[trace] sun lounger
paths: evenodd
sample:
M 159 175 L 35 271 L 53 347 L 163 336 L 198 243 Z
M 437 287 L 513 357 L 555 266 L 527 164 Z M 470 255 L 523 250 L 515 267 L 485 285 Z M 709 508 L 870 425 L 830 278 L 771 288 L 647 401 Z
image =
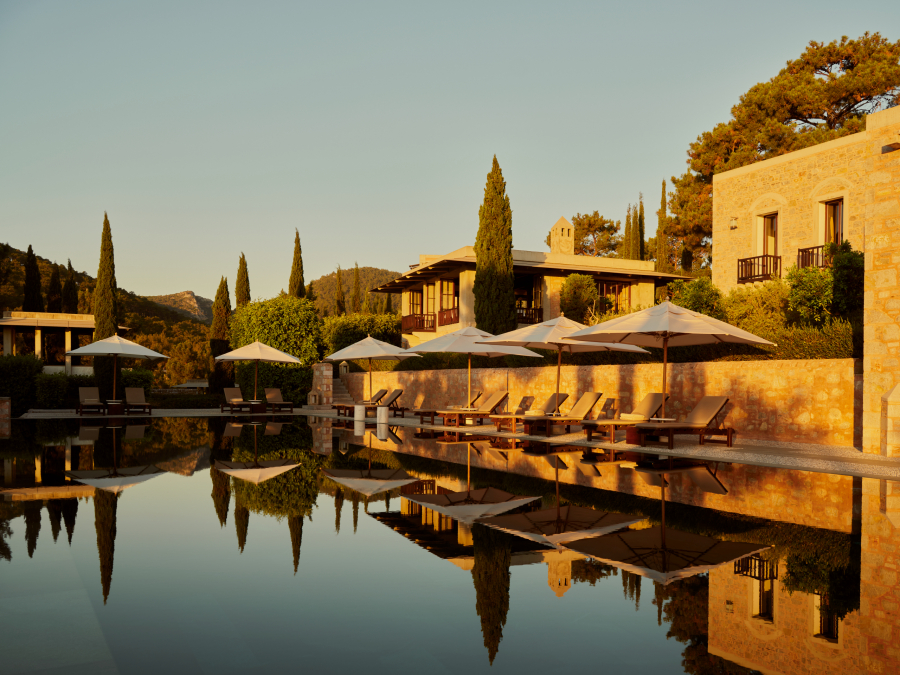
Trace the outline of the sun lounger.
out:
M 641 446 L 646 445 L 646 436 L 667 437 L 667 445 L 669 449 L 674 449 L 674 434 L 699 434 L 701 446 L 709 436 L 725 436 L 725 441 L 709 441 L 726 444 L 728 448 L 732 446 L 734 430 L 730 428 L 718 428 L 718 425 L 711 426 L 728 402 L 729 398 L 722 396 L 704 396 L 695 406 L 683 421 L 677 422 L 642 423 L 635 425 L 639 432 Z
M 265 391 L 267 407 L 272 412 L 287 410 L 293 413 L 294 409 L 294 402 L 284 402 L 280 389 L 276 388 L 266 388 Z
M 529 410 L 517 411 L 515 413 L 503 415 L 492 415 L 491 419 L 495 425 L 497 431 L 501 431 L 507 424 L 510 432 L 515 433 L 518 424 L 520 420 L 524 421 L 527 425 L 528 418 L 543 416 L 556 410 L 568 397 L 567 393 L 555 394 L 554 392 L 543 405 Z
M 662 404 L 664 394 L 658 393 L 652 393 L 646 395 L 639 405 L 633 409 L 632 413 L 619 415 L 616 419 L 597 420 L 585 421 L 583 427 L 587 435 L 587 440 L 592 442 L 594 433 L 606 431 L 608 435 L 607 441 L 615 444 L 615 433 L 617 429 L 635 425 L 639 423 L 646 422 L 657 414 Z
M 525 434 L 533 435 L 543 426 L 546 436 L 550 437 L 553 425 L 565 425 L 567 434 L 572 424 L 579 424 L 589 418 L 593 409 L 602 396 L 602 393 L 586 391 L 567 414 L 558 416 L 550 415 L 524 418 Z
M 635 470 L 647 484 L 656 487 L 662 487 L 663 476 L 668 476 L 676 474 L 684 474 L 700 491 L 727 496 L 728 491 L 724 484 L 719 480 L 715 472 L 709 468 L 709 462 L 699 462 L 688 460 L 671 460 L 637 466 Z
M 127 425 L 124 434 L 123 440 L 142 440 L 148 425 Z
M 333 407 L 337 412 L 338 416 L 351 416 L 353 413 L 355 405 L 364 405 L 368 406 L 373 405 L 378 405 L 379 401 L 387 394 L 387 389 L 380 389 L 368 400 L 350 404 L 334 404 Z
M 79 387 L 79 401 L 78 414 L 83 415 L 87 412 L 89 413 L 106 414 L 106 406 L 100 398 L 99 388 L 95 387 Z
M 235 409 L 239 411 L 244 410 L 249 413 L 251 408 L 249 402 L 245 401 L 239 388 L 235 387 L 236 388 L 224 388 L 225 403 L 220 405 L 220 412 L 224 412 L 226 407 L 229 409 L 230 414 L 234 414 Z
M 134 411 L 145 413 L 149 415 L 152 414 L 152 406 L 146 402 L 144 389 L 140 387 L 135 388 L 125 388 L 125 403 L 124 410 L 126 415 Z
M 425 417 L 428 417 L 430 425 L 434 425 L 434 420 L 438 413 L 438 409 L 424 406 L 414 407 L 408 411 L 413 415 L 417 415 L 421 424 L 424 424 Z M 473 408 L 476 402 L 480 397 L 482 393 L 481 391 L 476 391 L 466 407 Z
M 480 425 L 481 420 L 490 418 L 506 401 L 508 397 L 508 391 L 500 391 L 489 397 L 478 409 L 468 411 L 459 409 L 441 410 L 436 414 L 444 419 L 444 424 L 448 426 L 460 426 L 468 420 L 477 420 Z
M 404 391 L 401 389 L 395 389 L 386 397 L 376 403 L 367 403 L 355 404 L 365 406 L 365 415 L 367 416 L 370 411 L 375 411 L 381 407 L 388 407 L 391 411 L 394 417 L 398 416 L 403 417 L 408 408 L 400 407 L 397 401 Z M 352 411 L 355 406 L 346 406 Z

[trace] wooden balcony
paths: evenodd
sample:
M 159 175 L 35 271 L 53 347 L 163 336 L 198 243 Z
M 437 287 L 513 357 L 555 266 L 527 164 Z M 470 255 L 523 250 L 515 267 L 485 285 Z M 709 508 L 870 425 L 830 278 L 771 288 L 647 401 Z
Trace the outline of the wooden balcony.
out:
M 518 324 L 537 324 L 543 322 L 543 313 L 542 308 L 516 308 Z
M 403 316 L 401 322 L 401 329 L 403 333 L 420 332 L 434 332 L 436 329 L 436 315 L 432 313 L 430 314 L 416 314 Z
M 438 314 L 438 326 L 443 326 L 455 324 L 459 322 L 459 309 L 457 308 L 440 310 Z
M 797 264 L 798 268 L 813 267 L 822 268 L 830 266 L 825 255 L 825 245 L 798 249 Z
M 766 281 L 781 277 L 781 256 L 767 255 L 757 256 L 738 260 L 738 283 L 749 283 Z

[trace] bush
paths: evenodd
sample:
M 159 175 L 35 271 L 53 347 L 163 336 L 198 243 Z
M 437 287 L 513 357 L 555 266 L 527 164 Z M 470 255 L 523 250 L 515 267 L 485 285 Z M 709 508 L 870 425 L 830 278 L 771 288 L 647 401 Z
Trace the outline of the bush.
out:
M 322 329 L 322 337 L 326 354 L 331 354 L 347 347 L 369 336 L 381 341 L 400 347 L 402 343 L 401 323 L 400 314 L 354 314 L 339 316 L 325 317 Z
M 43 362 L 39 359 L 32 355 L 2 355 L 0 359 L 0 397 L 9 397 L 11 401 L 11 414 L 17 417 L 26 412 L 30 408 L 34 406 L 36 398 L 35 385 L 36 376 L 43 372 Z
M 709 277 L 704 276 L 690 281 L 678 280 L 667 285 L 671 302 L 686 309 L 706 315 L 719 320 L 726 321 L 725 302 L 722 292 L 714 285 Z
M 155 374 L 150 370 L 138 368 L 134 368 L 129 370 L 123 370 L 121 374 L 123 386 L 125 388 L 140 388 L 144 389 L 145 396 L 149 396 Z
M 788 306 L 795 322 L 819 325 L 825 323 L 831 314 L 833 295 L 833 277 L 830 269 L 813 267 L 799 268 L 793 265 L 787 273 L 787 280 L 790 285 L 788 300 Z
M 252 302 L 237 309 L 232 318 L 231 331 L 231 346 L 235 349 L 258 341 L 299 358 L 303 366 L 310 366 L 319 361 L 322 355 L 321 329 L 322 323 L 317 314 L 315 304 L 308 300 L 285 295 L 267 300 Z
M 219 394 L 178 394 L 174 395 L 158 394 L 152 394 L 147 400 L 154 407 L 160 409 L 211 409 L 218 408 L 225 400 L 223 395 Z
M 731 290 L 725 299 L 724 308 L 728 323 L 753 334 L 770 340 L 786 328 L 789 288 L 780 278 L 757 285 L 747 285 L 739 286 Z
M 59 409 L 64 407 L 68 397 L 68 377 L 65 373 L 47 374 L 42 373 L 35 376 L 35 401 L 38 408 L 43 409 Z
M 826 255 L 830 257 L 833 280 L 832 314 L 847 319 L 854 317 L 863 309 L 864 299 L 864 274 L 865 270 L 864 253 L 857 251 L 853 251 L 848 241 L 844 241 L 840 246 L 829 244 L 826 248 Z
M 267 387 L 279 388 L 285 401 L 292 401 L 298 406 L 305 404 L 307 400 L 307 396 L 312 387 L 312 369 L 307 367 L 269 363 L 259 363 L 258 386 L 258 395 L 260 399 L 265 399 L 264 390 Z M 240 387 L 245 399 L 253 397 L 254 391 L 255 363 L 239 362 L 236 367 L 236 385 Z
M 584 323 L 588 317 L 588 313 L 595 309 L 598 298 L 597 284 L 591 276 L 579 274 L 571 274 L 564 280 L 560 293 L 560 309 L 565 316 L 580 323 Z

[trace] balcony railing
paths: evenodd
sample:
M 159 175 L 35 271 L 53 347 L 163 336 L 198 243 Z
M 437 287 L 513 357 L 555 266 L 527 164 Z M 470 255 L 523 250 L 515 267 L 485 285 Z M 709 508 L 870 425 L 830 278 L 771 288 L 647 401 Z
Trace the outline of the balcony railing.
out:
M 516 308 L 518 324 L 537 324 L 543 322 L 543 315 L 542 308 L 523 308 Z
M 780 277 L 781 273 L 781 256 L 767 255 L 757 256 L 738 260 L 738 283 L 748 283 L 766 281 Z
M 436 330 L 436 314 L 415 314 L 403 316 L 401 322 L 402 332 L 406 333 L 415 332 L 432 332 Z
M 821 268 L 828 267 L 828 261 L 825 255 L 825 245 L 806 248 L 802 248 L 798 250 L 797 264 L 798 268 L 814 267 Z
M 438 314 L 438 326 L 442 326 L 455 324 L 459 322 L 459 309 L 457 308 L 440 310 Z

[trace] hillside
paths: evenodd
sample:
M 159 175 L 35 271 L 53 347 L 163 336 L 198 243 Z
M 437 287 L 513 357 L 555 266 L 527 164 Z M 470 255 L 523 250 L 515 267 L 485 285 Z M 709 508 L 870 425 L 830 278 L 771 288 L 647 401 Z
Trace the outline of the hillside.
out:
M 147 299 L 159 304 L 173 309 L 180 314 L 209 325 L 212 320 L 212 300 L 195 295 L 191 290 L 174 294 L 154 296 L 143 296 Z
M 316 303 L 320 315 L 332 315 L 334 311 L 334 299 L 336 288 L 336 273 L 331 273 L 312 281 L 317 298 Z M 368 290 L 399 277 L 400 273 L 379 268 L 365 267 L 359 267 L 361 289 Z M 354 269 L 350 268 L 341 270 L 343 287 L 346 301 L 349 306 L 352 290 Z M 391 294 L 391 301 L 393 310 L 398 311 L 400 304 L 400 294 Z M 374 294 L 370 300 L 384 301 L 385 294 Z

